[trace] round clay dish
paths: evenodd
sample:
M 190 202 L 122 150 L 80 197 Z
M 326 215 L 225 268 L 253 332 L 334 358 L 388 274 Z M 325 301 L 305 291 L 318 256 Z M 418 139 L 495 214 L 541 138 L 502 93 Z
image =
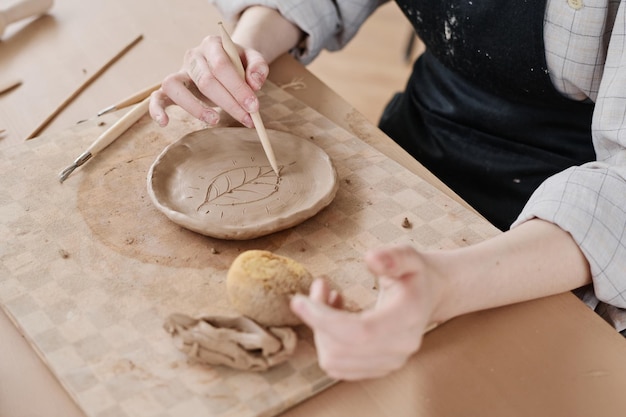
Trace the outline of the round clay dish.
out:
M 210 128 L 191 133 L 165 148 L 152 165 L 148 173 L 148 193 L 155 206 L 175 223 L 194 231 L 212 237 L 233 240 L 252 239 L 294 226 L 313 216 L 330 203 L 336 194 L 338 186 L 336 171 L 329 157 L 323 150 L 306 139 L 281 131 L 267 130 L 279 168 L 280 176 L 276 175 L 271 167 L 255 130 L 246 128 Z

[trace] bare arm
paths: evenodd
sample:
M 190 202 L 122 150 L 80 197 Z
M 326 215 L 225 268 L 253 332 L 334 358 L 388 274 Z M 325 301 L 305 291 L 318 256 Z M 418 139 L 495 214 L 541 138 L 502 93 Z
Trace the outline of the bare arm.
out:
M 263 56 L 267 64 L 272 62 L 278 57 L 292 49 L 300 43 L 304 35 L 299 28 L 292 23 L 288 21 L 276 10 L 260 6 L 256 6 L 246 9 L 240 18 L 232 34 L 233 41 L 245 48 L 256 50 Z
M 419 252 L 410 247 L 394 247 L 375 250 L 367 254 L 366 261 L 371 271 L 379 277 L 380 293 L 376 307 L 356 314 L 337 309 L 337 297 L 324 281 L 317 281 L 312 285 L 310 297 L 296 296 L 292 301 L 292 309 L 314 330 L 320 365 L 333 377 L 341 379 L 357 379 L 378 377 L 401 367 L 411 355 L 420 348 L 424 332 L 433 324 L 443 322 L 466 313 L 560 293 L 577 288 L 591 282 L 587 261 L 569 234 L 553 224 L 540 220 L 531 220 L 514 229 L 474 246 L 454 250 Z
M 438 321 L 444 321 L 461 314 L 565 292 L 582 286 L 591 282 L 591 276 L 586 258 L 570 235 L 552 223 L 535 219 L 527 222 L 514 229 L 476 245 L 446 252 L 433 252 L 426 255 L 442 273 L 442 295 L 434 319 Z

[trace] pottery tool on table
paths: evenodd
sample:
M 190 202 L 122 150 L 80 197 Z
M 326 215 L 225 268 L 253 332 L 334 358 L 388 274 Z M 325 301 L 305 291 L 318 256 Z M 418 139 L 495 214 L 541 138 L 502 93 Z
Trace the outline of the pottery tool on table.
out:
M 85 81 L 71 94 L 25 139 L 27 140 L 31 139 L 39 135 L 51 121 L 55 118 L 78 96 L 103 73 L 112 65 L 133 47 L 140 41 L 143 39 L 143 35 L 140 35 L 126 46 Z
M 273 150 L 259 112 L 250 113 L 250 114 L 263 148 L 272 168 L 278 177 L 279 176 L 279 172 Z M 245 80 L 245 71 L 236 46 L 235 45 L 225 29 L 221 21 L 219 25 L 221 32 L 223 47 L 225 51 L 237 69 L 241 77 Z
M 149 104 L 149 97 L 138 104 L 122 117 L 108 129 L 100 135 L 92 145 L 84 152 L 69 166 L 62 171 L 59 175 L 59 179 L 61 183 L 65 181 L 73 171 L 82 165 L 113 142 L 142 117 L 147 113 Z
M 104 109 L 97 113 L 97 116 L 100 116 L 110 112 L 124 108 L 137 103 L 143 100 L 151 95 L 151 93 L 162 87 L 160 82 L 135 93 L 119 102 Z
M 2 38 L 4 31 L 8 25 L 24 19 L 30 17 L 46 13 L 53 5 L 53 0 L 24 0 L 16 2 L 4 9 L 0 10 L 0 38 Z
M 22 81 L 18 79 L 8 79 L 10 80 L 6 80 L 0 81 L 0 95 L 13 89 L 16 88 L 22 84 Z

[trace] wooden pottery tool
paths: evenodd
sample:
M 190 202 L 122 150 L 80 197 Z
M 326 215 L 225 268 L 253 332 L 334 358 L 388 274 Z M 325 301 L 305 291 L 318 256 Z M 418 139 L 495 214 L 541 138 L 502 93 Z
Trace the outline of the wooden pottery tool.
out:
M 162 87 L 160 82 L 135 93 L 119 102 L 104 109 L 97 113 L 97 116 L 100 116 L 112 111 L 118 110 L 137 103 L 143 100 L 151 95 L 151 93 Z
M 0 11 L 0 39 L 4 33 L 5 28 L 10 24 L 29 17 L 44 14 L 53 6 L 53 0 L 21 0 Z
M 147 113 L 149 104 L 149 97 L 138 104 L 98 137 L 94 143 L 84 152 L 69 166 L 62 171 L 59 175 L 59 179 L 61 183 L 65 181 L 73 171 L 82 165 L 113 142 L 142 117 Z
M 27 140 L 32 139 L 40 134 L 48 125 L 54 119 L 77 97 L 111 66 L 137 44 L 143 39 L 143 35 L 140 34 L 132 41 L 87 79 L 58 106 L 26 139 Z
M 250 114 L 262 145 L 271 166 L 278 177 L 279 175 L 279 169 L 265 128 L 259 112 L 251 113 Z M 238 70 L 240 76 L 245 80 L 245 71 L 236 47 L 223 25 L 222 22 L 219 22 L 224 50 Z
M 22 81 L 18 79 L 10 79 L 8 80 L 4 80 L 0 81 L 0 94 L 2 94 L 11 90 L 17 87 L 22 84 Z

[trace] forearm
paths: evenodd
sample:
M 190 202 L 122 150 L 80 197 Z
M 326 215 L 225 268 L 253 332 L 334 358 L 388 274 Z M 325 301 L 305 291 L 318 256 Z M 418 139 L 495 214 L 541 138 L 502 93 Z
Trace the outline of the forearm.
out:
M 254 6 L 248 8 L 242 13 L 232 34 L 233 41 L 244 47 L 255 49 L 260 52 L 268 63 L 273 62 L 276 58 L 285 53 L 299 44 L 304 36 L 301 30 L 295 25 L 286 19 L 277 11 L 273 9 L 261 6 Z
M 437 272 L 437 292 L 440 301 L 437 305 L 432 320 L 436 322 L 441 322 L 466 313 L 514 303 L 569 291 L 592 282 L 588 262 L 571 236 L 554 224 L 538 219 L 534 219 L 496 237 L 476 245 L 451 251 L 442 251 L 427 253 L 426 257 Z

